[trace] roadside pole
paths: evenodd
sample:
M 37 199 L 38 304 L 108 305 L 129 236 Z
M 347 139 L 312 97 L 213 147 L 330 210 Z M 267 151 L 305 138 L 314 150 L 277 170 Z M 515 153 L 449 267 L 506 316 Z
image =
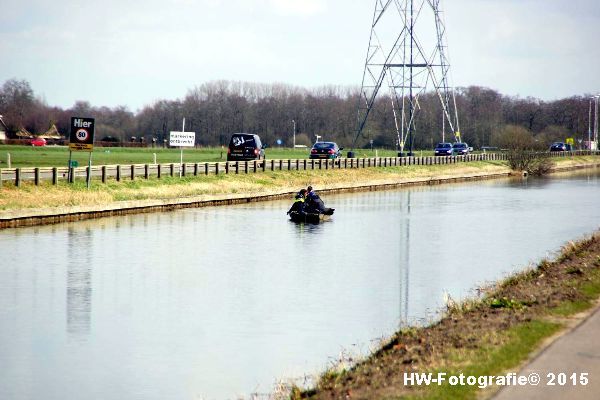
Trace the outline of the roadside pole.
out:
M 183 159 L 183 146 L 180 146 L 180 160 L 179 175 L 180 179 L 182 177 Z M 186 132 L 185 131 L 185 117 L 183 118 L 182 127 L 182 133 Z
M 72 152 L 70 148 L 69 153 L 68 168 L 67 177 L 67 181 L 68 183 L 72 183 L 71 175 L 72 169 Z
M 92 156 L 93 152 L 89 152 L 88 166 L 87 175 L 87 187 L 88 191 L 90 189 L 91 179 L 92 171 L 91 173 L 92 161 Z

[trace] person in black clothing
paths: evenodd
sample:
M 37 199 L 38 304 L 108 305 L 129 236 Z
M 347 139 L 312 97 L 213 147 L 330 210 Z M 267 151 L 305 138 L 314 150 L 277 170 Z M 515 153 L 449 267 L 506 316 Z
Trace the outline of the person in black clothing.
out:
M 289 209 L 287 213 L 288 215 L 292 212 L 296 212 L 300 214 L 305 214 L 306 205 L 305 200 L 306 195 L 307 191 L 306 189 L 302 189 L 296 194 L 294 202 L 290 209 Z
M 306 212 L 321 213 L 321 214 L 332 215 L 334 210 L 335 209 L 325 207 L 324 202 L 320 198 L 313 190 L 312 186 L 308 186 L 306 193 Z

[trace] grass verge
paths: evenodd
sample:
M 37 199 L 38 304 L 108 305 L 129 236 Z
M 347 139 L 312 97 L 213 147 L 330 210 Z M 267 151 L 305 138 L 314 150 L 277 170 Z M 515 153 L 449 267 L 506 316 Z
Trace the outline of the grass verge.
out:
M 341 398 L 364 399 L 476 399 L 492 393 L 493 388 L 484 391 L 476 386 L 443 385 L 404 385 L 404 372 L 430 373 L 445 372 L 449 375 L 481 376 L 500 375 L 518 368 L 544 340 L 566 327 L 574 315 L 592 307 L 600 296 L 600 232 L 576 243 L 568 243 L 554 260 L 544 260 L 534 267 L 506 279 L 484 290 L 478 299 L 471 299 L 459 304 L 451 304 L 438 322 L 426 327 L 405 329 L 397 333 L 373 355 L 349 369 L 326 371 L 314 389 L 303 391 L 297 388 L 292 388 L 291 397 L 322 399 Z
M 69 149 L 65 146 L 48 146 L 40 147 L 9 145 L 0 145 L 0 168 L 7 168 L 8 156 L 10 152 L 11 167 L 67 167 L 69 156 Z M 153 163 L 155 155 L 158 163 L 180 163 L 180 148 L 154 148 L 96 147 L 93 153 L 93 165 L 124 164 L 138 164 Z M 227 145 L 217 147 L 187 148 L 183 150 L 185 162 L 191 163 L 200 162 L 218 162 L 225 161 L 227 156 Z M 271 159 L 288 159 L 307 158 L 311 148 L 299 148 L 295 149 L 282 147 L 270 147 L 265 150 L 266 158 Z M 358 157 L 395 157 L 398 152 L 390 150 L 381 150 L 360 149 L 356 151 Z M 89 153 L 85 152 L 72 152 L 72 158 L 82 166 L 87 165 Z M 425 152 L 417 152 L 417 155 L 434 155 L 430 150 Z

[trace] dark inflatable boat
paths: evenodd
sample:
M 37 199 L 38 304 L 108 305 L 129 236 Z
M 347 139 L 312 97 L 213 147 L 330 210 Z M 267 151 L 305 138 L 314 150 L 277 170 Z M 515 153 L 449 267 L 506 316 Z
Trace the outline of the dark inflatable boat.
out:
M 330 208 L 327 213 L 311 212 L 301 212 L 293 211 L 289 212 L 290 219 L 294 222 L 299 223 L 308 223 L 317 224 L 321 222 L 329 220 L 333 214 L 334 210 Z

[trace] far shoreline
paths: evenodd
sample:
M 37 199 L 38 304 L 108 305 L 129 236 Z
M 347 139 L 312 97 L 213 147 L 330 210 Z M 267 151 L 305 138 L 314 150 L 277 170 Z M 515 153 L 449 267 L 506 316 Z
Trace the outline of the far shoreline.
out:
M 261 193 L 228 193 L 178 197 L 173 198 L 115 201 L 103 204 L 63 206 L 47 208 L 19 208 L 0 211 L 0 229 L 34 226 L 91 219 L 104 217 L 143 213 L 172 211 L 179 209 L 229 205 L 263 201 L 290 199 L 297 190 L 295 186 L 296 180 L 313 182 L 314 178 L 307 173 L 308 177 L 296 176 L 294 182 L 285 181 L 283 186 L 274 190 L 266 190 Z M 416 167 L 414 177 L 404 176 L 399 172 L 390 177 L 395 172 L 390 168 L 385 179 L 372 179 L 365 181 L 346 182 L 338 177 L 334 177 L 327 183 L 314 185 L 318 192 L 325 194 L 388 190 L 404 187 L 452 183 L 504 178 L 512 176 L 523 176 L 523 173 L 512 171 L 505 165 L 494 164 L 489 170 L 478 171 L 465 168 L 455 168 L 451 165 L 432 171 L 424 167 Z M 552 168 L 551 173 L 563 172 L 585 168 L 600 167 L 600 160 L 586 158 L 585 160 L 573 160 L 559 163 Z M 397 167 L 396 170 L 401 171 L 407 167 Z M 374 171 L 380 173 L 379 177 L 385 177 L 380 171 Z

